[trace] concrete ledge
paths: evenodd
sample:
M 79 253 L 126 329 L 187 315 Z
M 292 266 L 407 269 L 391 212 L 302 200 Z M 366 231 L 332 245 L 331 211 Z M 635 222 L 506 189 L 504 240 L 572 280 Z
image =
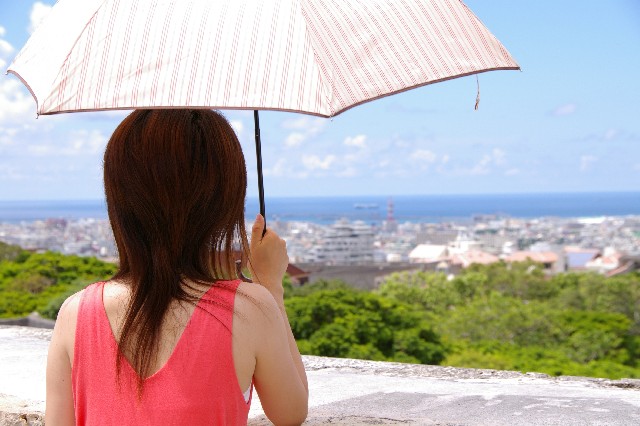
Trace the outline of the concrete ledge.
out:
M 38 327 L 36 328 L 54 329 L 55 321 L 41 317 L 37 312 L 34 312 L 29 315 L 25 317 L 20 318 L 8 319 L 0 319 L 0 326 L 7 326 L 11 325 L 15 326 Z
M 40 426 L 44 425 L 43 414 L 43 406 L 36 401 L 23 400 L 12 396 L 0 393 L 0 425 L 5 426 L 20 426 L 24 425 L 35 426 Z
M 304 356 L 310 384 L 310 412 L 306 425 L 374 425 L 388 424 L 497 426 L 528 425 L 592 425 L 637 426 L 640 422 L 640 380 L 614 380 L 572 377 L 550 377 L 543 374 L 392 363 Z M 0 326 L 0 425 L 41 425 L 44 406 L 46 353 L 52 330 L 13 326 Z M 272 424 L 265 418 L 258 398 L 254 395 L 249 424 L 255 426 Z

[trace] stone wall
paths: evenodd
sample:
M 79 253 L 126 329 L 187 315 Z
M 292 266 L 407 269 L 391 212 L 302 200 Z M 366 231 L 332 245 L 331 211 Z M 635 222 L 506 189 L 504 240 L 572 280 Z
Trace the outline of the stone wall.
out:
M 20 326 L 41 328 L 48 329 L 54 329 L 55 321 L 41 317 L 37 312 L 33 312 L 33 313 L 25 317 L 20 318 L 4 319 L 0 319 L 0 326 Z
M 550 377 L 544 374 L 393 363 L 305 356 L 304 360 L 310 384 L 310 412 L 305 425 L 367 425 L 398 424 L 468 426 L 558 425 L 567 426 L 597 425 L 634 426 L 640 425 L 640 380 L 614 380 L 571 377 Z M 12 425 L 41 425 L 44 408 L 46 352 L 52 330 L 15 326 L 0 326 L 0 426 Z M 258 398 L 255 394 L 248 424 L 255 426 L 272 424 L 265 418 Z

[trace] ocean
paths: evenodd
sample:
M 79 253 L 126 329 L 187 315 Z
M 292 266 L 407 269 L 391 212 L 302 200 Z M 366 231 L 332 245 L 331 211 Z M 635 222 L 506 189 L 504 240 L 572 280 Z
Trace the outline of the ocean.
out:
M 368 223 L 379 223 L 387 218 L 389 202 L 393 204 L 393 216 L 397 222 L 426 222 L 467 221 L 478 215 L 494 215 L 523 218 L 550 217 L 587 217 L 640 215 L 640 192 L 616 192 L 584 193 L 460 195 L 368 196 L 310 197 L 271 197 L 266 199 L 267 220 L 300 221 L 328 224 L 343 218 L 353 221 L 362 220 Z M 106 207 L 103 200 L 68 200 L 64 201 L 0 201 L 0 222 L 14 222 L 40 220 L 50 218 L 76 219 L 81 218 L 107 218 Z M 253 218 L 259 210 L 257 198 L 248 198 L 246 206 L 247 218 Z

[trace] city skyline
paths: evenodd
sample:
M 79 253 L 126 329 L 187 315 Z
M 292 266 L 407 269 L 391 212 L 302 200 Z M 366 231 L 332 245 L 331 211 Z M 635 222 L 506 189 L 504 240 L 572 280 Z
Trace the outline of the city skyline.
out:
M 636 75 L 640 65 L 640 4 L 631 0 L 619 0 L 612 2 L 543 1 L 525 5 L 514 2 L 467 0 L 467 4 L 519 62 L 523 72 L 502 71 L 479 74 L 480 110 L 474 111 L 477 87 L 475 75 L 428 86 L 359 106 L 332 119 L 277 112 L 261 112 L 266 195 L 273 196 L 528 193 L 541 192 L 628 191 L 640 189 L 640 83 Z M 108 137 L 126 112 L 107 112 L 35 117 L 36 103 L 17 77 L 1 75 L 0 80 L 0 200 L 35 199 L 102 199 L 101 158 Z M 0 1 L 0 69 L 5 70 L 28 37 L 30 30 L 53 2 Z M 248 197 L 257 195 L 252 115 L 250 111 L 225 111 L 243 144 L 248 170 Z

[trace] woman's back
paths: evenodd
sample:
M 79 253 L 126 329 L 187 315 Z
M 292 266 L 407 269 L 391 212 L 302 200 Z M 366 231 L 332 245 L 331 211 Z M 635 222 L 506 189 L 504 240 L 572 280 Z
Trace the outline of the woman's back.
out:
M 161 335 L 161 346 L 152 374 L 144 380 L 144 392 L 138 397 L 136 385 L 137 374 L 125 357 L 120 375 L 117 380 L 114 368 L 104 368 L 115 364 L 118 349 L 116 340 L 118 325 L 123 317 L 122 302 L 126 296 L 126 287 L 115 284 L 96 283 L 83 292 L 79 303 L 75 339 L 72 378 L 77 421 L 81 424 L 126 424 L 152 424 L 246 424 L 249 404 L 245 399 L 237 379 L 232 351 L 233 307 L 238 281 L 217 282 L 204 294 L 196 306 L 190 305 L 176 306 L 169 310 Z

